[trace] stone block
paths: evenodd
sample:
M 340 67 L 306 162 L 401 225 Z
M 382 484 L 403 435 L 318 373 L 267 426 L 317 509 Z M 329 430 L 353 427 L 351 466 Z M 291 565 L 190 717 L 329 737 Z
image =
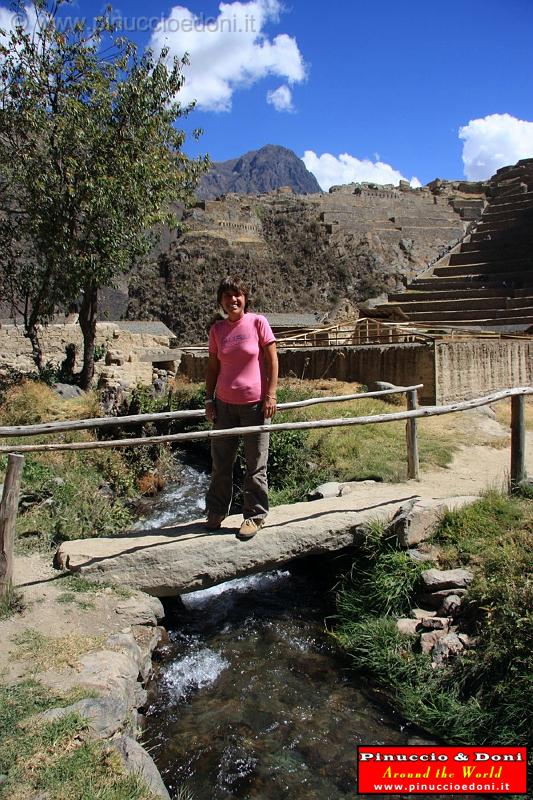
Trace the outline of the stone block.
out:
M 434 648 L 437 644 L 440 638 L 444 637 L 446 635 L 446 631 L 442 630 L 435 630 L 430 632 L 422 633 L 420 638 L 421 648 L 422 653 L 427 654 L 431 653 Z
M 408 635 L 413 636 L 417 635 L 417 629 L 419 624 L 419 620 L 415 619 L 402 618 L 397 620 L 396 624 L 399 632 L 404 635 Z
M 427 630 L 442 630 L 446 632 L 449 630 L 450 624 L 450 620 L 445 617 L 431 616 L 427 616 L 422 618 L 419 623 L 421 627 Z
M 417 596 L 417 600 L 421 605 L 425 605 L 435 609 L 440 609 L 445 598 L 451 594 L 461 597 L 466 594 L 466 589 L 444 589 L 446 590 L 441 590 L 431 593 L 422 593 Z
M 428 501 L 424 502 L 415 499 L 400 508 L 391 521 L 389 528 L 397 537 L 400 545 L 407 548 L 417 544 L 429 538 L 435 530 L 446 509 L 445 504 L 441 501 Z
M 421 579 L 426 590 L 432 593 L 447 589 L 465 589 L 473 581 L 473 574 L 468 570 L 463 569 L 441 570 L 432 568 L 422 572 Z
M 433 650 L 432 659 L 435 664 L 442 666 L 458 655 L 464 650 L 464 646 L 457 634 L 453 633 L 448 633 L 438 640 Z
M 419 621 L 430 618 L 436 616 L 437 612 L 435 611 L 431 611 L 419 608 L 413 608 L 411 611 L 411 615 L 415 620 Z
M 457 615 L 460 610 L 461 604 L 461 599 L 458 595 L 454 593 L 447 596 L 443 599 L 441 608 L 439 610 L 439 615 L 445 616 L 449 616 L 453 617 Z
M 315 500 L 340 496 L 342 492 L 341 484 L 337 482 L 331 481 L 322 484 L 318 486 L 311 492 L 307 495 L 309 500 Z
M 118 753 L 122 761 L 127 772 L 132 775 L 140 777 L 147 785 L 152 793 L 163 800 L 170 800 L 170 796 L 156 767 L 151 757 L 141 745 L 129 736 L 123 736 L 113 740 L 112 746 Z

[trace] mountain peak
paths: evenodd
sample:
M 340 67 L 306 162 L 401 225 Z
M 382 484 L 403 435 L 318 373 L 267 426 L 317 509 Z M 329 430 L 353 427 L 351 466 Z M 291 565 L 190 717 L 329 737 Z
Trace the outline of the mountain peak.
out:
M 221 195 L 233 192 L 244 194 L 260 194 L 288 186 L 297 194 L 306 194 L 322 192 L 315 177 L 308 171 L 303 162 L 293 151 L 280 145 L 268 144 L 257 150 L 250 151 L 237 158 L 222 162 L 215 162 L 209 173 L 202 178 L 197 191 L 198 199 L 213 199 Z

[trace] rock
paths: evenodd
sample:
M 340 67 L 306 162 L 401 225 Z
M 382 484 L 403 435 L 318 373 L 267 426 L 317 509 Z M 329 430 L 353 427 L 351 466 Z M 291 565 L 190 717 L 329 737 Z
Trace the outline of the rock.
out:
M 426 619 L 436 616 L 437 612 L 435 611 L 429 611 L 424 609 L 416 608 L 411 609 L 411 615 L 415 620 L 419 620 Z
M 420 563 L 431 562 L 435 561 L 435 557 L 432 553 L 428 552 L 424 552 L 423 550 L 416 548 L 412 549 L 407 549 L 407 555 L 416 563 Z M 438 551 L 438 548 L 435 548 L 435 551 Z
M 376 517 L 376 509 L 369 509 L 365 514 L 355 510 L 333 510 L 325 516 L 321 514 L 309 514 L 309 503 L 291 505 L 289 520 L 277 525 L 267 522 L 267 526 L 249 542 L 243 543 L 235 538 L 235 529 L 243 518 L 227 518 L 216 535 L 206 535 L 204 520 L 186 523 L 167 529 L 133 532 L 128 536 L 73 540 L 63 542 L 57 551 L 55 563 L 58 568 L 79 572 L 83 576 L 96 582 L 109 582 L 138 589 L 158 597 L 169 597 L 209 587 L 230 579 L 274 568 L 306 553 L 320 554 L 343 549 L 354 544 L 358 537 L 357 528 L 371 516 Z M 129 600 L 117 604 L 117 612 L 124 611 L 129 624 Z M 331 503 L 339 500 L 318 500 L 314 506 Z M 268 519 L 275 518 L 275 508 Z
M 382 391 L 394 389 L 396 388 L 396 385 L 392 383 L 384 381 L 373 381 L 369 386 L 369 391 Z
M 55 708 L 38 715 L 39 718 L 50 722 L 60 719 L 72 713 L 76 713 L 87 720 L 90 735 L 95 739 L 109 738 L 116 733 L 134 727 L 135 716 L 123 697 L 115 697 L 108 695 L 96 698 L 87 698 L 63 708 Z
M 446 616 L 455 617 L 459 613 L 461 606 L 461 598 L 456 594 L 450 594 L 444 598 L 441 608 L 439 611 L 439 616 Z
M 145 703 L 144 691 L 137 681 L 142 664 L 140 656 L 135 657 L 131 652 L 120 650 L 99 650 L 85 655 L 79 658 L 81 668 L 77 678 L 77 684 L 95 690 L 103 696 L 110 695 L 124 700 L 129 708 L 136 709 Z
M 481 642 L 481 636 L 471 636 L 467 634 L 463 633 L 459 633 L 458 636 L 459 639 L 465 648 L 472 648 L 478 646 Z
M 473 574 L 468 570 L 463 569 L 441 570 L 431 568 L 421 573 L 421 579 L 426 589 L 431 592 L 454 588 L 458 588 L 465 589 L 473 581 Z
M 444 637 L 447 633 L 443 630 L 435 630 L 430 632 L 422 633 L 420 637 L 421 649 L 422 653 L 429 654 L 433 649 L 436 645 L 440 638 Z
M 159 620 L 163 619 L 165 613 L 161 602 L 157 597 L 153 597 L 142 593 L 137 593 L 131 597 L 117 603 L 115 611 L 118 615 L 126 617 L 130 625 L 137 624 L 151 625 L 156 626 Z
M 140 744 L 127 735 L 113 739 L 112 748 L 116 750 L 120 757 L 127 772 L 132 775 L 138 775 L 147 785 L 152 793 L 164 800 L 170 800 L 170 796 L 156 767 L 153 761 L 149 755 Z
M 518 484 L 518 488 L 529 494 L 531 492 L 533 492 L 533 476 L 529 476 L 521 480 Z
M 342 490 L 341 484 L 337 482 L 331 481 L 322 484 L 318 486 L 311 492 L 309 492 L 308 497 L 309 500 L 315 500 L 334 497 L 340 497 Z
M 418 619 L 401 618 L 396 621 L 396 623 L 398 630 L 401 634 L 408 635 L 412 636 L 417 635 L 417 630 L 419 623 Z
M 161 396 L 165 393 L 166 387 L 166 381 L 159 377 L 153 382 L 153 391 L 155 396 Z
M 407 742 L 408 746 L 422 746 L 426 747 L 431 746 L 429 747 L 439 746 L 440 743 L 436 740 L 425 738 L 418 736 L 410 736 Z
M 455 657 L 463 651 L 464 646 L 457 634 L 453 633 L 447 633 L 446 635 L 439 639 L 434 648 L 432 656 L 433 662 L 439 666 L 443 665 L 450 660 Z
M 115 495 L 113 490 L 109 483 L 105 482 L 98 487 L 98 493 L 103 497 L 113 500 Z
M 108 366 L 122 366 L 124 363 L 124 356 L 121 352 L 117 351 L 107 350 L 105 357 L 105 364 Z
M 450 625 L 450 619 L 436 616 L 432 617 L 426 617 L 419 621 L 419 626 L 427 630 L 443 630 L 448 632 Z
M 408 548 L 429 538 L 436 528 L 447 509 L 457 508 L 475 501 L 474 497 L 466 496 L 442 500 L 433 500 L 423 501 L 416 498 L 401 507 L 394 516 L 389 526 L 389 530 L 396 535 L 401 546 Z
M 140 649 L 141 657 L 141 664 L 140 673 L 144 683 L 148 680 L 152 673 L 152 652 L 161 644 L 168 643 L 168 635 L 165 629 L 159 626 L 153 628 L 145 625 L 135 625 L 133 629 L 133 633 L 136 642 Z
M 53 384 L 54 391 L 63 399 L 70 399 L 82 396 L 84 394 L 83 390 L 79 387 L 74 385 L 62 383 L 57 383 Z
M 466 589 L 450 589 L 441 590 L 431 593 L 424 593 L 417 595 L 417 600 L 421 605 L 425 605 L 435 609 L 440 609 L 446 597 L 451 596 L 456 596 L 460 598 L 466 594 Z

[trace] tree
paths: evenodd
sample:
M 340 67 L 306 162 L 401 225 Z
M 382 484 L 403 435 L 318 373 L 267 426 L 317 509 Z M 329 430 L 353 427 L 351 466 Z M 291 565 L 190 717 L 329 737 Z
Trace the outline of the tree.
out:
M 79 318 L 84 340 L 83 367 L 79 383 L 87 389 L 95 372 L 93 358 L 99 288 L 108 286 L 152 247 L 154 226 L 177 223 L 170 209 L 173 203 L 190 201 L 198 179 L 208 165 L 207 158 L 189 159 L 182 151 L 186 134 L 175 127 L 176 120 L 189 114 L 194 104 L 182 107 L 177 98 L 182 85 L 186 56 L 169 61 L 168 52 L 139 54 L 135 44 L 116 34 L 109 7 L 90 32 L 82 21 L 71 23 L 60 17 L 63 1 L 34 0 L 31 29 L 18 23 L 0 47 L 0 287 L 14 308 L 24 315 L 25 334 L 30 338 L 36 363 L 42 365 L 42 354 L 36 325 L 50 320 L 58 306 L 66 306 L 82 294 Z M 17 8 L 18 18 L 25 12 L 22 3 Z

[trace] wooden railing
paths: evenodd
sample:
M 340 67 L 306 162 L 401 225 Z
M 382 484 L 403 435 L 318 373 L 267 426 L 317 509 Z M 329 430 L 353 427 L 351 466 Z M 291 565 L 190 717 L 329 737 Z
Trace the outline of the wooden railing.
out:
M 436 338 L 421 331 L 415 330 L 406 323 L 388 322 L 372 318 L 363 317 L 357 320 L 339 322 L 333 325 L 292 334 L 280 334 L 277 340 L 278 349 L 287 349 L 317 347 L 336 347 L 372 344 L 386 344 L 412 342 L 424 342 Z
M 525 453 L 525 396 L 533 394 L 533 387 L 522 387 L 498 391 L 486 396 L 445 405 L 417 407 L 417 389 L 422 388 L 422 383 L 408 387 L 395 387 L 380 391 L 311 399 L 281 404 L 279 410 L 304 407 L 316 404 L 337 402 L 402 393 L 406 395 L 408 410 L 384 414 L 298 422 L 276 423 L 227 429 L 194 431 L 183 433 L 114 440 L 7 445 L 0 446 L 0 453 L 8 453 L 8 463 L 0 507 L 0 600 L 11 590 L 14 535 L 24 456 L 24 452 L 45 452 L 61 450 L 82 450 L 151 445 L 157 443 L 199 440 L 261 432 L 274 432 L 384 423 L 406 420 L 408 479 L 419 479 L 419 466 L 417 424 L 418 418 L 435 416 L 467 410 L 511 398 L 511 454 L 510 477 L 511 486 L 516 486 L 526 478 Z M 19 437 L 68 431 L 121 426 L 146 422 L 205 417 L 204 410 L 191 410 L 138 415 L 45 423 L 37 425 L 0 427 L 0 437 Z

